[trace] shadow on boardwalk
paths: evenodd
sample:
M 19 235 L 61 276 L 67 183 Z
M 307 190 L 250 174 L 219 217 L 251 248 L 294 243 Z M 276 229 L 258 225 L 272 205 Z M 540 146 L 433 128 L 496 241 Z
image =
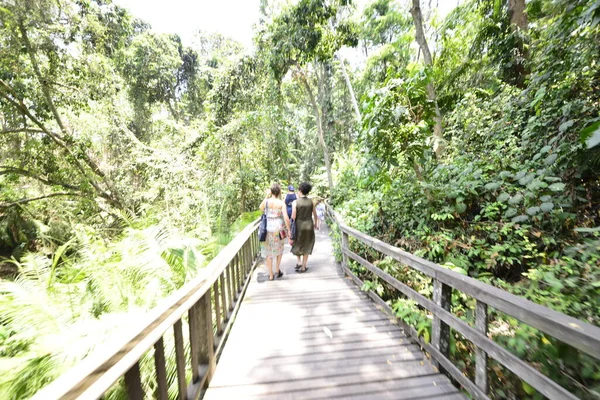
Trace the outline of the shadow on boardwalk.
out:
M 438 373 L 418 347 L 348 279 L 344 278 L 333 257 L 331 242 L 326 229 L 317 233 L 317 241 L 313 254 L 309 259 L 309 270 L 302 274 L 294 271 L 296 259 L 286 246 L 281 268 L 285 275 L 274 281 L 269 281 L 264 261 L 256 268 L 213 378 L 204 399 L 315 399 L 319 398 L 412 399 L 465 399 L 445 376 Z

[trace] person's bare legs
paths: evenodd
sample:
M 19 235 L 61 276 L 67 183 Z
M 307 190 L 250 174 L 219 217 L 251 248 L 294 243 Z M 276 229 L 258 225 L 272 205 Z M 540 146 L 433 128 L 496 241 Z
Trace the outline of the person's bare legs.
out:
M 300 269 L 302 264 L 301 263 L 301 256 L 299 255 L 297 255 L 297 257 L 296 270 Z
M 266 258 L 266 265 L 268 270 L 269 276 L 269 280 L 273 280 L 274 278 L 272 267 L 273 258 L 270 256 Z
M 275 275 L 279 275 L 280 273 L 280 266 L 282 258 L 282 254 L 277 256 L 276 264 Z
M 305 254 L 301 257 L 303 258 L 302 263 L 302 272 L 305 272 L 307 267 L 308 254 Z

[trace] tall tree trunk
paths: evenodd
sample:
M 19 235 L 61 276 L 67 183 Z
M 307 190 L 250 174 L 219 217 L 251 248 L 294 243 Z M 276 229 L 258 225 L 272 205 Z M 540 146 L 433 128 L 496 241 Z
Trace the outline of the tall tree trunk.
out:
M 509 14 L 511 25 L 517 27 L 523 31 L 528 31 L 528 21 L 527 16 L 525 12 L 525 0 L 509 0 Z
M 425 37 L 423 26 L 423 20 L 420 5 L 420 0 L 412 0 L 412 7 L 410 11 L 412 15 L 415 26 L 415 32 L 416 40 L 423 54 L 425 65 L 429 66 L 433 66 L 432 56 Z M 441 113 L 438 104 L 434 83 L 429 83 L 427 86 L 427 99 L 434 103 L 435 113 L 434 140 L 434 150 L 438 159 L 443 154 L 444 148 L 442 121 Z
M 320 144 L 323 150 L 324 158 L 330 193 L 332 193 L 333 189 L 333 183 L 331 170 L 331 166 L 328 148 L 324 139 L 324 135 L 322 123 L 321 113 L 309 83 L 304 73 L 300 71 L 300 79 L 303 84 L 305 88 L 311 104 L 316 121 L 318 135 Z
M 526 43 L 526 39 L 524 37 L 528 29 L 528 22 L 525 5 L 525 0 L 509 0 L 508 5 L 508 14 L 510 19 L 512 32 L 513 31 L 517 36 L 515 43 L 515 50 L 513 54 L 514 60 L 514 84 L 523 90 L 526 86 L 526 78 L 529 74 L 529 70 L 527 66 L 527 60 L 529 56 Z M 514 31 L 520 31 L 521 35 Z
M 355 92 L 353 88 L 352 84 L 346 70 L 343 57 L 336 53 L 336 57 L 340 64 L 340 69 L 344 78 L 347 87 L 350 94 L 351 102 L 358 122 L 362 121 L 361 120 L 361 115 L 359 107 L 356 98 Z

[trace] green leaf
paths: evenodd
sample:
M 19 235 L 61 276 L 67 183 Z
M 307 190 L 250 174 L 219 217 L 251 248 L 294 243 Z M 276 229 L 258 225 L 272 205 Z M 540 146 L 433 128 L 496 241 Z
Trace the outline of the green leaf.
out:
M 508 208 L 504 214 L 505 218 L 510 218 L 516 215 L 518 211 L 514 208 Z
M 520 215 L 515 217 L 510 220 L 514 223 L 519 223 L 527 221 L 530 218 L 526 215 Z
M 554 207 L 554 204 L 551 202 L 545 202 L 541 204 L 540 208 L 543 212 L 547 212 L 551 211 Z
M 580 132 L 580 140 L 585 143 L 588 149 L 590 149 L 600 144 L 600 121 L 596 121 L 596 122 L 589 125 Z
M 558 157 L 558 155 L 556 154 L 551 154 L 544 160 L 544 164 L 547 166 L 548 166 L 554 163 Z
M 544 146 L 540 151 L 540 153 L 546 153 L 550 151 L 551 150 L 551 146 Z
M 500 171 L 499 177 L 503 179 L 505 179 L 512 176 L 512 174 L 508 171 L 502 171 L 501 173 Z
M 565 187 L 565 184 L 563 183 L 558 183 L 558 182 L 549 186 L 549 188 L 550 190 L 558 192 L 559 191 L 563 191 Z
M 523 200 L 523 196 L 520 194 L 516 194 L 509 200 L 509 204 L 514 205 L 518 204 Z
M 534 206 L 536 207 L 531 207 L 526 210 L 526 213 L 532 216 L 536 215 L 540 211 L 540 207 Z
M 497 201 L 500 202 L 506 202 L 510 197 L 509 193 L 503 192 L 497 197 Z
M 572 126 L 573 126 L 574 122 L 573 120 L 569 120 L 563 123 L 559 126 L 559 130 L 561 133 L 566 131 L 566 130 Z
M 529 174 L 519 180 L 519 184 L 525 186 L 532 182 L 535 177 L 535 174 Z
M 467 207 L 464 203 L 457 203 L 455 207 L 456 211 L 460 214 L 464 213 L 466 211 Z
M 547 176 L 543 178 L 545 179 L 544 180 L 548 181 L 549 182 L 556 182 L 561 181 L 561 178 L 557 177 Z
M 600 227 L 589 228 L 585 227 L 580 227 L 582 228 L 577 228 L 573 229 L 577 232 L 584 233 L 589 233 L 600 232 Z
M 549 195 L 545 195 L 540 198 L 540 200 L 543 202 L 549 202 L 552 198 L 553 197 Z
M 521 171 L 519 171 L 514 177 L 515 180 L 519 180 L 524 177 L 527 173 L 527 171 L 523 170 Z
M 490 182 L 484 186 L 484 188 L 491 191 L 491 190 L 495 190 L 501 187 L 502 186 L 502 182 Z

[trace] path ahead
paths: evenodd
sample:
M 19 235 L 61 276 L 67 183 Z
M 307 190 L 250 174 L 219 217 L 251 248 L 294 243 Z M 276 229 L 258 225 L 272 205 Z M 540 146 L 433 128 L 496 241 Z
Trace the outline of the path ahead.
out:
M 270 282 L 263 262 L 256 269 L 204 399 L 315 399 L 319 398 L 386 399 L 465 399 L 444 375 L 437 373 L 419 348 L 395 325 L 349 280 L 343 277 L 333 257 L 331 242 L 326 231 L 317 232 L 317 242 L 314 253 L 309 260 L 309 270 L 303 274 L 294 272 L 295 260 L 287 245 L 282 264 L 283 277 Z

